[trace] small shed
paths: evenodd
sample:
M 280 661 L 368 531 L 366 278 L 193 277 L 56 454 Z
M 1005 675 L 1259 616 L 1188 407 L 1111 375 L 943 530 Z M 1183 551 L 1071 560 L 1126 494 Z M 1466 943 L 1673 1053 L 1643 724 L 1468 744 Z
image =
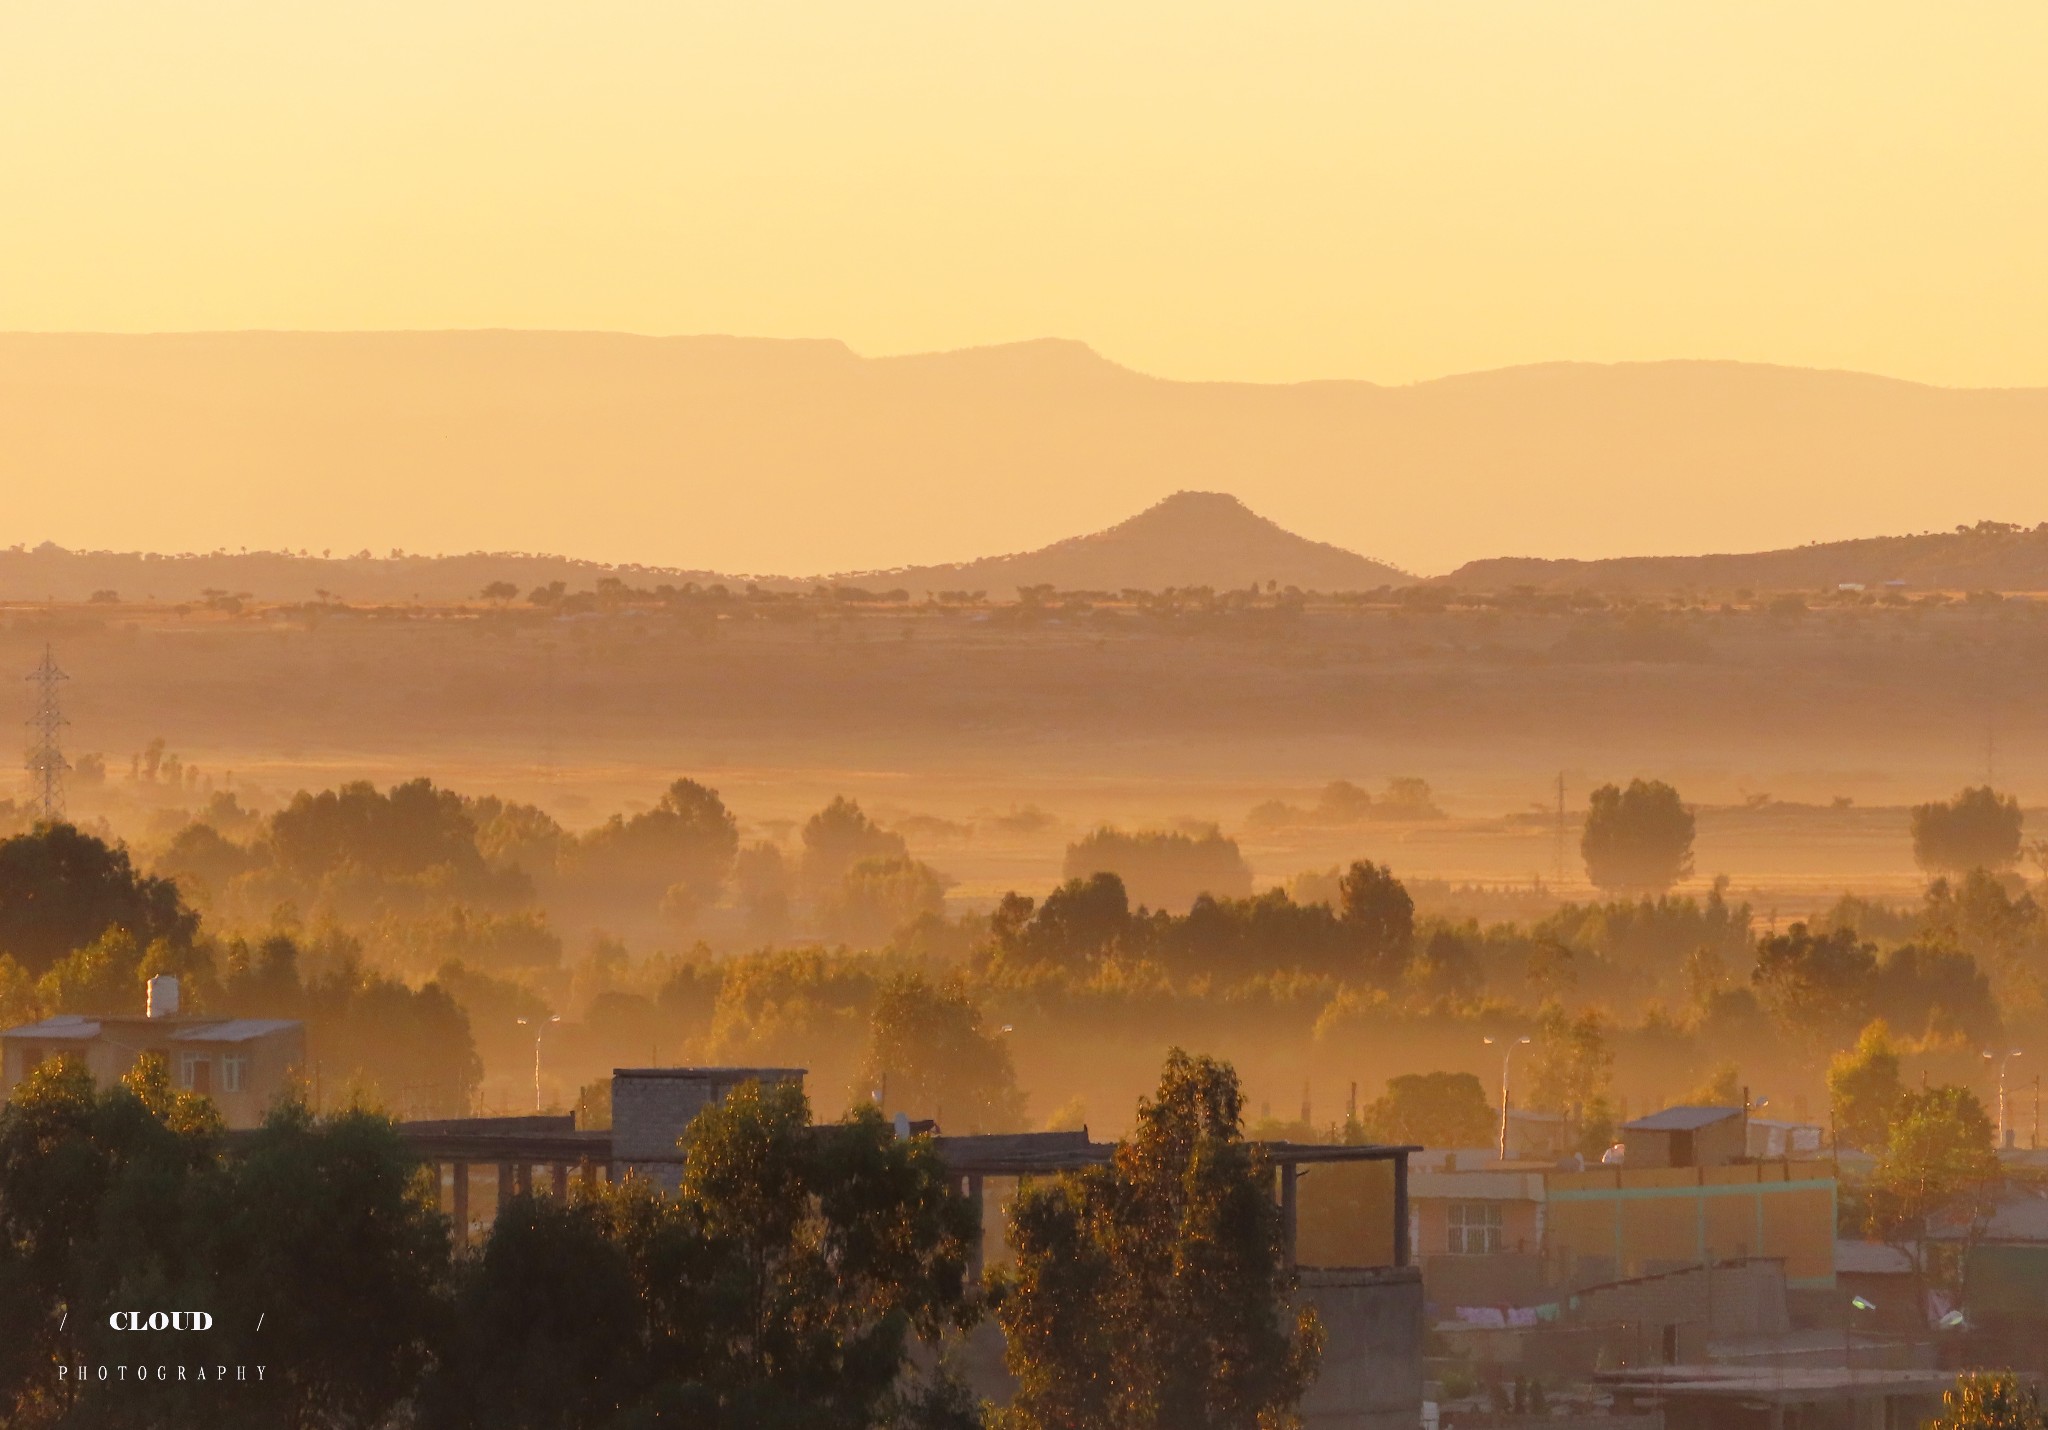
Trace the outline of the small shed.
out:
M 1627 1168 L 1631 1171 L 1655 1168 L 1709 1167 L 1728 1165 L 1742 1160 L 1747 1154 L 1744 1110 L 1740 1107 L 1675 1106 L 1625 1124 L 1621 1130 Z

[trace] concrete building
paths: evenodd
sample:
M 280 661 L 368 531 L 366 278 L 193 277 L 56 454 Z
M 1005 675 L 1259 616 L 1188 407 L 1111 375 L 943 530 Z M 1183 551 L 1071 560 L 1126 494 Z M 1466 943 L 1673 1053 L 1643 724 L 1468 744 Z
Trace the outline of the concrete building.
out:
M 45 1061 L 71 1056 L 83 1063 L 99 1086 L 115 1084 L 146 1053 L 163 1057 L 175 1087 L 212 1098 L 229 1128 L 252 1128 L 306 1066 L 305 1026 L 297 1020 L 253 1019 L 184 1015 L 177 1012 L 175 979 L 159 978 L 152 989 L 151 1012 L 143 1015 L 60 1015 L 0 1032 L 0 1077 L 8 1094 Z
M 1430 1315 L 1442 1320 L 1461 1306 L 1533 1305 L 1545 1299 L 1547 1286 L 1543 1253 L 1546 1202 L 1545 1177 L 1553 1169 L 1538 1164 L 1494 1162 L 1486 1152 L 1421 1153 L 1421 1166 L 1410 1173 L 1411 1242 L 1421 1271 Z
M 1543 1376 L 1579 1376 L 1598 1368 L 1666 1365 L 1717 1360 L 1727 1347 L 1774 1343 L 1791 1331 L 1790 1308 L 1782 1263 L 1771 1258 L 1706 1264 L 1581 1289 L 1541 1304 L 1516 1308 L 1463 1308 L 1457 1320 L 1438 1321 L 1438 1333 L 1450 1344 L 1476 1361 Z
M 1283 1254 L 1299 1279 L 1299 1299 L 1316 1310 L 1327 1336 L 1321 1371 L 1300 1409 L 1311 1430 L 1414 1430 L 1422 1415 L 1423 1285 L 1410 1256 L 1407 1147 L 1261 1143 L 1274 1172 L 1273 1192 L 1285 1231 Z M 565 1196 L 572 1181 L 649 1174 L 672 1186 L 683 1156 L 676 1145 L 692 1117 L 748 1080 L 797 1081 L 800 1069 L 618 1069 L 613 1082 L 613 1128 L 576 1129 L 570 1117 L 475 1119 L 401 1125 L 407 1140 L 435 1169 L 460 1236 L 487 1228 L 489 1207 L 537 1185 Z M 935 1148 L 964 1194 L 982 1203 L 985 1257 L 1002 1256 L 1002 1200 L 1021 1180 L 1105 1164 L 1115 1149 L 1083 1132 L 934 1137 Z M 999 1329 L 985 1320 L 969 1339 L 963 1366 L 979 1394 L 1006 1399 Z M 473 1173 L 482 1173 L 492 1193 L 489 1205 L 472 1197 Z
M 723 1102 L 732 1091 L 747 1083 L 802 1085 L 806 1069 L 785 1067 L 666 1067 L 616 1069 L 613 1076 L 610 1160 L 619 1164 L 619 1175 L 637 1173 L 672 1191 L 680 1184 L 682 1154 L 678 1143 L 692 1120 L 704 1109 Z
M 1795 1290 L 1833 1290 L 1837 1187 L 1829 1163 L 1790 1161 L 1640 1168 L 1632 1157 L 1625 1167 L 1549 1174 L 1545 1179 L 1545 1261 L 1551 1283 L 1564 1286 L 1594 1285 L 1705 1263 L 1765 1257 L 1783 1260 L 1788 1286 Z
M 1624 1124 L 1620 1133 L 1626 1156 L 1623 1165 L 1630 1169 L 1719 1167 L 1741 1160 L 1749 1155 L 1747 1120 L 1741 1107 L 1675 1106 Z
M 1826 1153 L 1825 1129 L 1817 1124 L 1752 1117 L 1747 1120 L 1747 1155 L 1753 1159 L 1818 1159 Z

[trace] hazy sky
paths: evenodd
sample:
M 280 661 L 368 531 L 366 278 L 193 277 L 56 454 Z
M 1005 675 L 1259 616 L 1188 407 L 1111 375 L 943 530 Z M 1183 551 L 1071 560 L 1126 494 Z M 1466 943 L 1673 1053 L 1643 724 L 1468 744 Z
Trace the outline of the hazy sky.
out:
M 1342 0 L 849 3 L 503 0 L 17 0 L 0 8 L 0 329 L 556 327 L 837 337 L 877 354 L 1062 334 L 1145 371 L 1188 377 L 1409 379 L 1534 360 L 1717 356 L 1864 369 L 1950 384 L 2048 384 L 2048 5 L 2022 0 L 1939 6 L 1920 0 L 1542 0 Z

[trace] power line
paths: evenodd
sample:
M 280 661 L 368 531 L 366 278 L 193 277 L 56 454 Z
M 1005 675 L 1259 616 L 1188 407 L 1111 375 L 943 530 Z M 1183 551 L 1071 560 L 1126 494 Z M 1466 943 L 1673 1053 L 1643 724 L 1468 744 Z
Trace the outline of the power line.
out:
M 27 723 L 36 735 L 27 757 L 26 766 L 30 774 L 34 797 L 40 808 L 41 819 L 48 821 L 63 819 L 64 814 L 64 774 L 70 767 L 62 753 L 60 734 L 62 727 L 69 723 L 62 714 L 59 695 L 60 683 L 69 678 L 56 664 L 48 645 L 39 666 L 25 678 L 37 686 L 36 710 Z
M 1558 888 L 1562 889 L 1566 876 L 1565 862 L 1566 850 L 1565 775 L 1561 770 L 1556 779 L 1556 802 L 1554 844 L 1555 879 Z

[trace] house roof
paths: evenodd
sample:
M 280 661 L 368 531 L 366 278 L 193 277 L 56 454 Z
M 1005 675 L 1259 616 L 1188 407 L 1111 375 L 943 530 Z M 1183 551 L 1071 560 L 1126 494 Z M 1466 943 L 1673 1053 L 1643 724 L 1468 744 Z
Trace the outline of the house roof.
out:
M 2029 1190 L 2008 1190 L 2000 1199 L 1980 1229 L 1973 1226 L 1966 1213 L 1957 1208 L 1938 1218 L 1928 1229 L 1927 1239 L 1949 1241 L 1977 1239 L 1988 1242 L 2027 1243 L 2048 1243 L 2048 1199 Z
M 66 1014 L 5 1030 L 0 1037 L 25 1040 L 90 1042 L 101 1037 L 110 1023 L 119 1037 L 145 1036 L 178 1043 L 205 1042 L 244 1042 L 302 1025 L 295 1020 L 199 1018 L 185 1017 L 150 1019 L 141 1016 L 106 1018 Z
M 613 1070 L 613 1078 L 656 1079 L 718 1083 L 740 1083 L 751 1081 L 770 1083 L 801 1079 L 809 1070 L 799 1067 L 685 1066 L 669 1067 L 620 1067 Z
M 170 1041 L 181 1043 L 236 1043 L 250 1041 L 300 1026 L 296 1020 L 253 1019 L 234 1019 L 185 1028 L 170 1034 Z
M 1623 1131 L 1681 1131 L 1698 1129 L 1741 1115 L 1741 1107 L 1685 1106 L 1674 1106 L 1624 1124 Z
M 99 1021 L 79 1015 L 65 1014 L 50 1017 L 34 1023 L 7 1029 L 0 1036 L 30 1038 L 45 1040 L 89 1040 L 99 1036 L 101 1029 Z

